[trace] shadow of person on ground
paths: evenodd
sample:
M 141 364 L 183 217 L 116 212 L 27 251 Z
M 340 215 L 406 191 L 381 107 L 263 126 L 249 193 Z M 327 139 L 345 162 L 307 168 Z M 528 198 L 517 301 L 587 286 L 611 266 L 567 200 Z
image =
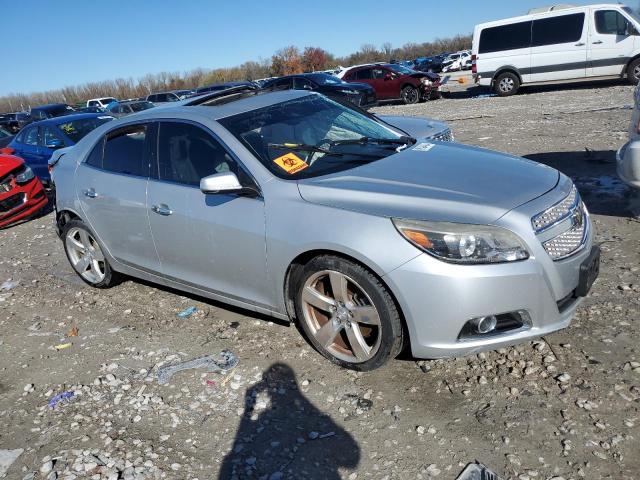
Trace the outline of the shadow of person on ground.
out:
M 300 391 L 293 371 L 287 364 L 275 363 L 266 370 L 261 381 L 250 388 L 245 394 L 245 409 L 232 448 L 223 461 L 218 479 L 223 480 L 263 479 L 274 480 L 291 478 L 296 479 L 341 479 L 340 469 L 352 470 L 358 465 L 360 458 L 360 448 L 352 436 L 340 427 L 326 414 L 315 407 Z

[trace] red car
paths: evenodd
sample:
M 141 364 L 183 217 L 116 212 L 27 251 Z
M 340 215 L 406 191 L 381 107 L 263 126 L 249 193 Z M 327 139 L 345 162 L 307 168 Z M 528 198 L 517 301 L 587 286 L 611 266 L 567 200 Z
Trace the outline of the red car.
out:
M 0 228 L 35 214 L 49 202 L 42 184 L 21 158 L 12 155 L 0 154 Z
M 349 68 L 338 74 L 339 77 L 348 82 L 366 83 L 373 87 L 379 100 L 401 100 L 406 104 L 412 104 L 430 99 L 437 99 L 441 97 L 440 87 L 441 83 L 440 75 L 430 72 L 418 72 L 398 64 L 390 64 L 381 63 L 377 64 L 362 65 Z

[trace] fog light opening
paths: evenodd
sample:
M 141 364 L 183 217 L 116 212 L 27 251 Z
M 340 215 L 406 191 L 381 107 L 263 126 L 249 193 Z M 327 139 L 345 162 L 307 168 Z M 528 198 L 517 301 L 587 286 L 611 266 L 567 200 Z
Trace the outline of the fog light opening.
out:
M 477 333 L 482 334 L 486 334 L 494 331 L 497 325 L 497 318 L 493 315 L 481 317 L 473 320 L 473 326 Z

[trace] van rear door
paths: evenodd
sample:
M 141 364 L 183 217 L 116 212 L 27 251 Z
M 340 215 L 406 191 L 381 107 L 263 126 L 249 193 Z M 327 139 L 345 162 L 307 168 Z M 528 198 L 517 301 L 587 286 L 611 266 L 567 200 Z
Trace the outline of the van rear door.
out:
M 583 11 L 546 16 L 532 20 L 531 72 L 531 82 L 538 82 L 581 78 L 586 77 L 587 55 L 588 24 L 585 10 Z
M 635 36 L 631 34 L 634 30 L 626 17 L 615 7 L 593 9 L 592 25 L 589 46 L 590 76 L 597 76 L 620 75 L 634 50 Z

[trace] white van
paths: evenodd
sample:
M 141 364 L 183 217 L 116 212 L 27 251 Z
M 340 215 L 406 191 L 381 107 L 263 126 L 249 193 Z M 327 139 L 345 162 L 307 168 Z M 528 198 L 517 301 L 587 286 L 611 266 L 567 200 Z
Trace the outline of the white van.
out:
M 86 107 L 91 107 L 106 108 L 110 103 L 117 102 L 116 98 L 110 97 L 103 97 L 101 98 L 97 98 L 88 100 L 86 103 Z
M 472 70 L 476 83 L 492 87 L 497 94 L 503 96 L 515 94 L 522 85 L 575 82 L 579 81 L 627 77 L 634 85 L 640 81 L 640 16 L 630 8 L 619 4 L 600 4 L 579 7 L 568 5 L 561 5 L 532 10 L 526 15 L 477 25 L 474 30 L 472 53 Z

